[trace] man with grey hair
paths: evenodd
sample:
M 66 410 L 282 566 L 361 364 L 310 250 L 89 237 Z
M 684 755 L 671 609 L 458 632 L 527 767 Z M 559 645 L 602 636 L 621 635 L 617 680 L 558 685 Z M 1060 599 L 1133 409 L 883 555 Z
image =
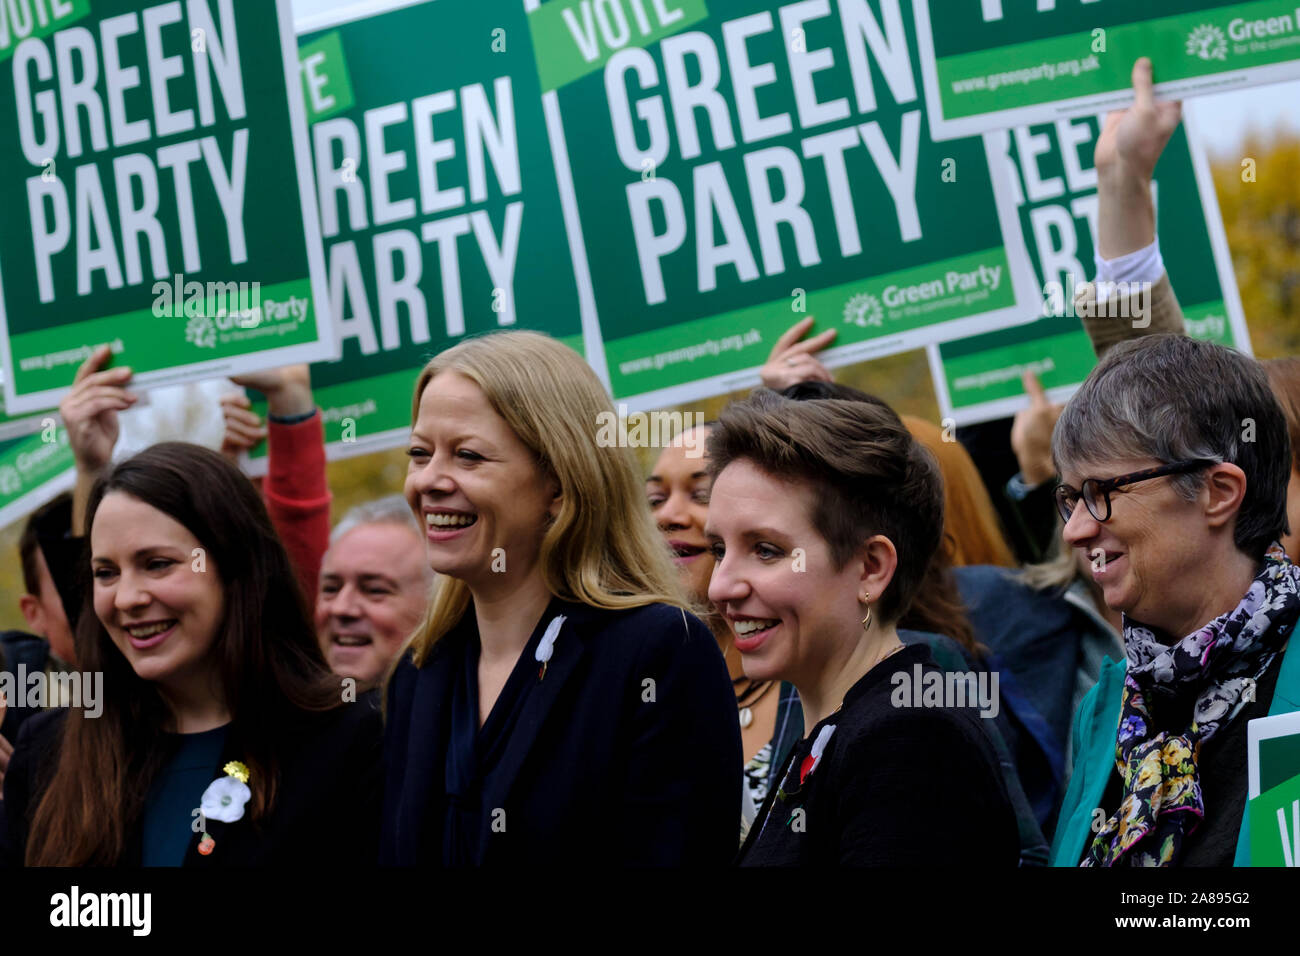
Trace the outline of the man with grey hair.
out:
M 415 518 L 402 495 L 393 495 L 356 506 L 346 513 L 331 533 L 330 545 L 323 558 L 315 606 L 315 624 L 322 651 L 331 670 L 342 676 L 355 678 L 363 687 L 376 686 L 422 617 L 430 596 L 433 575 L 426 558 L 424 538 Z

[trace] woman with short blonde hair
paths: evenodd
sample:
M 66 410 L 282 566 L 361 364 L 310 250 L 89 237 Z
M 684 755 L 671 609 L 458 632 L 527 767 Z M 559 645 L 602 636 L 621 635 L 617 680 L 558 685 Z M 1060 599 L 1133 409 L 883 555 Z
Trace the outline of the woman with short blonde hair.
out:
M 400 865 L 531 865 L 563 859 L 567 865 L 724 864 L 733 856 L 740 744 L 728 674 L 712 634 L 695 616 L 648 512 L 631 450 L 603 445 L 596 437 L 613 408 L 597 377 L 575 352 L 538 333 L 510 331 L 467 340 L 433 358 L 416 380 L 406 497 L 425 531 L 430 566 L 446 578 L 388 686 L 387 785 L 382 861 Z

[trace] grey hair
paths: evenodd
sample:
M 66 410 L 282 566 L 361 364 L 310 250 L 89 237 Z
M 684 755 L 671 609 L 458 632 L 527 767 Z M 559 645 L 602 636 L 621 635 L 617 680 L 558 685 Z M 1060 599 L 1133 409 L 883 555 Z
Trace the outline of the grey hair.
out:
M 330 540 L 331 546 L 349 532 L 360 526 L 373 524 L 388 523 L 401 525 L 411 528 L 419 535 L 424 532 L 405 498 L 399 494 L 394 494 L 357 505 L 347 511 L 331 532 Z
M 1110 350 L 1067 404 L 1053 432 L 1052 449 L 1056 469 L 1078 471 L 1116 461 L 1152 459 L 1165 464 L 1193 458 L 1237 464 L 1247 476 L 1247 489 L 1236 521 L 1235 542 L 1243 552 L 1260 559 L 1269 544 L 1287 530 L 1285 503 L 1291 456 L 1285 419 L 1259 362 L 1232 349 L 1174 334 L 1160 334 L 1123 342 Z M 1203 487 L 1204 471 L 1171 477 L 1173 488 L 1190 501 Z

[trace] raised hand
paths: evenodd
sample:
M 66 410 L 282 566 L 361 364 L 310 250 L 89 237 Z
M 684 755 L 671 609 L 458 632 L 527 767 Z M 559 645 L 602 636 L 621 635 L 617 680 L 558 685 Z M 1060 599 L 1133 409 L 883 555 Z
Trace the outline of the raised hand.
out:
M 1108 113 L 1095 147 L 1094 161 L 1099 173 L 1119 173 L 1147 183 L 1162 152 L 1181 120 L 1182 105 L 1178 100 L 1155 101 L 1152 65 L 1148 57 L 1140 57 L 1134 64 L 1131 75 L 1135 101 L 1128 109 Z
M 314 406 L 311 390 L 309 365 L 298 364 L 232 377 L 232 381 L 240 385 L 260 391 L 267 396 L 269 414 L 287 417 L 309 412 Z
M 59 411 L 67 431 L 69 442 L 78 470 L 90 474 L 98 473 L 109 464 L 120 430 L 117 412 L 129 409 L 139 397 L 125 388 L 132 376 L 132 370 L 126 366 L 101 370 L 111 356 L 109 345 L 100 345 L 77 371 L 72 389 L 60 404 Z
M 766 387 L 779 391 L 792 385 L 808 381 L 832 382 L 833 378 L 830 371 L 813 354 L 829 346 L 837 334 L 837 329 L 830 329 L 803 341 L 802 337 L 811 329 L 814 319 L 810 317 L 801 320 L 780 336 L 760 372 L 762 382 Z
M 1135 102 L 1129 109 L 1109 113 L 1095 146 L 1094 160 L 1098 175 L 1098 252 L 1103 258 L 1114 259 L 1146 247 L 1155 240 L 1155 215 L 1150 186 L 1153 171 L 1159 158 L 1181 119 L 1181 103 L 1176 101 L 1156 101 L 1153 92 L 1152 66 L 1148 58 L 1142 57 L 1135 62 L 1132 73 Z
M 237 462 L 240 453 L 251 450 L 266 438 L 267 430 L 259 417 L 250 410 L 251 403 L 248 397 L 240 391 L 221 396 L 220 402 L 225 428 L 220 452 L 233 462 Z
M 1034 372 L 1026 370 L 1022 377 L 1023 387 L 1030 400 L 1029 405 L 1017 412 L 1014 418 L 1010 438 L 1024 481 L 1032 486 L 1053 478 L 1056 473 L 1051 450 L 1052 433 L 1065 405 L 1052 403 Z

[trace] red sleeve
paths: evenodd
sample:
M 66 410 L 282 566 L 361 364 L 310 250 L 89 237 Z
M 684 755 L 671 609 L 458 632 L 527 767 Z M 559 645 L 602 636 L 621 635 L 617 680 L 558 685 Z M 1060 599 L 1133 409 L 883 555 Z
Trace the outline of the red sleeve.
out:
M 318 411 L 310 419 L 291 425 L 279 424 L 268 419 L 268 473 L 262 484 L 263 495 L 272 521 L 284 544 L 309 600 L 314 600 L 322 558 L 329 545 L 331 496 L 327 482 L 322 418 Z

